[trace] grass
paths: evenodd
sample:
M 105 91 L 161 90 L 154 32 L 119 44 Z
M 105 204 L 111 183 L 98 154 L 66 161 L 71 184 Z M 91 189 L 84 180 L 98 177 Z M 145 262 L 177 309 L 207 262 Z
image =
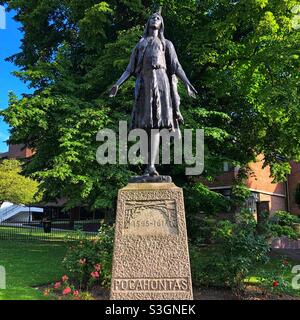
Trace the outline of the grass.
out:
M 51 240 L 55 240 L 53 241 L 65 239 L 67 236 L 76 238 L 77 236 L 77 231 L 65 230 L 54 230 L 53 229 L 51 233 L 44 233 L 43 229 L 35 227 L 14 227 L 0 226 L 0 239 L 20 239 L 24 240 L 28 239 Z M 91 234 L 91 237 L 93 237 L 93 234 Z
M 7 288 L 4 290 L 0 290 L 0 300 L 43 300 L 47 299 L 40 291 L 34 288 L 37 286 L 51 283 L 58 279 L 64 274 L 64 270 L 62 266 L 61 262 L 66 252 L 66 247 L 63 242 L 57 243 L 23 242 L 4 240 L 0 240 L 0 265 L 5 267 L 6 271 L 6 282 Z

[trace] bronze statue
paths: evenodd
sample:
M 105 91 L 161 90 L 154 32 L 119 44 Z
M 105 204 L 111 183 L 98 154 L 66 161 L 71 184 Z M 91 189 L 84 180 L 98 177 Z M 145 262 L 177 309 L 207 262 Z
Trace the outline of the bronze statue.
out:
M 131 129 L 144 129 L 148 132 L 149 146 L 149 150 L 148 165 L 143 176 L 155 176 L 159 175 L 155 167 L 155 160 L 158 153 L 160 140 L 159 133 L 154 136 L 151 141 L 151 129 L 162 129 L 166 128 L 172 130 L 179 129 L 179 124 L 183 122 L 183 118 L 180 112 L 180 99 L 177 88 L 177 77 L 183 81 L 187 89 L 189 96 L 196 98 L 197 92 L 188 79 L 180 64 L 173 43 L 164 37 L 164 22 L 160 13 L 154 13 L 148 20 L 143 36 L 132 51 L 130 61 L 125 71 L 110 91 L 110 97 L 115 97 L 120 86 L 132 75 L 136 75 L 135 96 L 135 101 L 132 113 L 132 118 Z

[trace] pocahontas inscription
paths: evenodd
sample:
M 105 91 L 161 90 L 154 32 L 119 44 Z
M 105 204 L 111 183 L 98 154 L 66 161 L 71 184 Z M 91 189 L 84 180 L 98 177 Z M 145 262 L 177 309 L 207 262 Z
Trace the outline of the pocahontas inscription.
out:
M 114 279 L 113 284 L 115 290 L 121 291 L 125 291 L 148 292 L 146 291 L 152 292 L 166 291 L 175 292 L 181 292 L 179 291 L 185 292 L 189 291 L 189 283 L 188 278 L 177 278 L 175 279 Z
M 178 188 L 172 183 L 147 183 L 137 184 L 133 183 L 119 190 L 116 222 L 116 230 L 114 248 L 111 293 L 111 299 L 185 299 L 192 299 L 192 288 L 186 229 L 184 206 L 182 189 Z

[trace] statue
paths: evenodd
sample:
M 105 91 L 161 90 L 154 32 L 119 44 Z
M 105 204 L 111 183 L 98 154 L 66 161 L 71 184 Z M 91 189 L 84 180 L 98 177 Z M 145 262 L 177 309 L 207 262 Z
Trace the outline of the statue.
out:
M 179 128 L 179 124 L 183 123 L 183 118 L 180 112 L 180 99 L 177 88 L 177 77 L 183 81 L 187 89 L 189 96 L 195 98 L 197 93 L 196 89 L 192 86 L 180 64 L 173 43 L 164 37 L 164 23 L 163 18 L 160 13 L 154 13 L 148 20 L 143 36 L 132 51 L 130 61 L 125 71 L 110 91 L 110 97 L 115 97 L 120 86 L 132 75 L 136 75 L 135 96 L 135 100 L 132 115 L 131 129 L 143 129 L 147 131 L 149 141 L 148 146 L 148 163 L 143 176 L 160 176 L 155 167 L 155 160 L 159 151 L 160 138 L 159 132 L 153 135 L 151 141 L 151 129 L 162 129 L 166 128 L 173 131 Z

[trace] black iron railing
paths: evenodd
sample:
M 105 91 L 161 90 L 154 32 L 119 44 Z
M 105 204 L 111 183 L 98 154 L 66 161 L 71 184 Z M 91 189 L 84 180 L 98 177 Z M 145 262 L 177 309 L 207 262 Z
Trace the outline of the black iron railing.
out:
M 82 232 L 88 236 L 93 237 L 96 235 L 100 227 L 100 220 L 75 220 L 47 219 L 30 221 L 26 220 L 16 220 L 10 219 L 5 221 L 0 221 L 0 239 L 6 239 L 13 240 L 17 239 L 24 240 L 32 240 L 36 239 L 43 240 L 63 240 L 68 237 L 69 238 L 78 238 L 79 230 L 82 234 Z

